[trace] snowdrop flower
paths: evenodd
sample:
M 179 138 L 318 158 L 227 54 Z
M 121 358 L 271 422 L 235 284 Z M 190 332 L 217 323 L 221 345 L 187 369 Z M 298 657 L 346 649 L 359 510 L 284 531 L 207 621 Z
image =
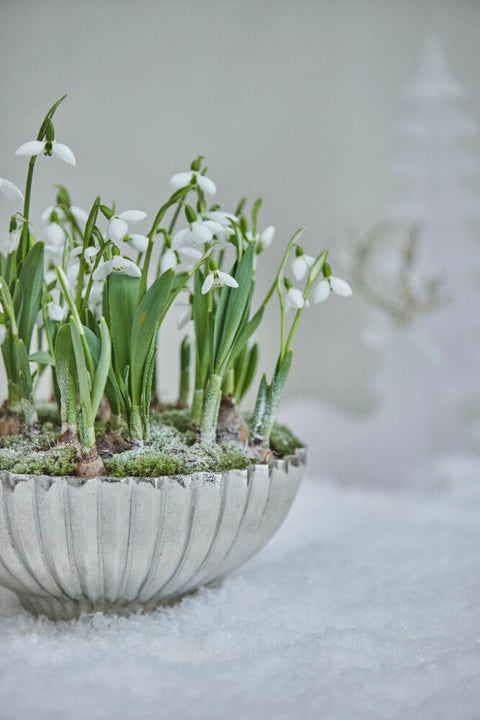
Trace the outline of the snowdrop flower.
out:
M 275 232 L 275 226 L 269 226 L 261 233 L 253 236 L 252 232 L 247 232 L 246 236 L 249 241 L 255 241 L 265 249 L 272 244 Z
M 344 297 L 350 297 L 353 293 L 351 288 L 347 282 L 334 276 L 330 275 L 329 277 L 319 282 L 315 288 L 313 296 L 314 303 L 316 303 L 325 301 L 329 296 L 331 291 L 335 292 L 338 295 Z
M 170 248 L 167 248 L 161 258 L 160 265 L 161 274 L 170 269 L 174 269 L 178 263 L 178 259 L 175 251 Z
M 4 178 L 0 178 L 0 192 L 8 199 L 14 202 L 24 203 L 24 197 L 22 193 L 16 185 L 10 181 Z
M 305 275 L 313 264 L 316 258 L 303 253 L 296 256 L 292 263 L 292 270 L 295 277 L 297 281 L 302 280 Z
M 107 234 L 109 239 L 115 242 L 120 242 L 128 232 L 128 224 L 136 223 L 144 219 L 148 215 L 144 212 L 135 210 L 123 211 L 118 215 L 113 215 L 109 222 Z
M 208 293 L 212 288 L 218 288 L 224 285 L 228 285 L 229 287 L 236 288 L 238 287 L 238 283 L 233 277 L 228 274 L 217 269 L 210 272 L 206 277 L 202 286 L 201 292 L 204 294 Z
M 175 190 L 178 190 L 187 186 L 194 181 L 202 191 L 207 195 L 216 195 L 216 185 L 212 180 L 196 171 L 191 170 L 189 171 L 177 173 L 170 178 L 169 183 L 170 187 Z
M 97 248 L 90 246 L 85 249 L 85 253 L 82 246 L 78 246 L 73 249 L 71 253 L 71 257 L 78 257 L 82 255 L 86 260 L 91 262 L 96 256 L 98 252 Z
M 22 231 L 22 227 L 18 227 L 15 229 L 10 231 L 6 239 L 0 243 L 0 250 L 5 252 L 3 253 L 7 255 L 15 249 L 18 245 L 19 241 Z
M 291 308 L 295 310 L 298 310 L 304 307 L 305 303 L 304 294 L 298 289 L 293 287 L 289 287 L 287 291 L 285 301 L 287 308 Z
M 29 157 L 38 155 L 42 153 L 48 156 L 54 156 L 72 166 L 76 166 L 76 160 L 74 154 L 70 148 L 66 145 L 53 140 L 47 141 L 32 140 L 23 144 L 16 150 L 15 155 Z
M 7 333 L 5 326 L 1 325 L 0 326 L 0 345 L 3 343 L 6 337 Z
M 96 281 L 105 279 L 110 274 L 113 272 L 118 272 L 123 271 L 128 275 L 134 277 L 141 277 L 141 272 L 137 265 L 127 258 L 116 254 L 112 259 L 101 263 L 99 265 L 93 274 L 93 279 Z
M 67 308 L 62 306 L 57 303 L 53 301 L 47 304 L 47 313 L 49 318 L 57 322 L 64 320 L 67 314 Z
M 175 234 L 172 240 L 172 248 L 178 249 L 190 243 L 203 245 L 208 242 L 212 241 L 215 235 L 222 233 L 224 227 L 218 222 L 210 220 L 197 220 L 190 224 L 189 228 L 182 229 Z
M 230 221 L 238 222 L 238 218 L 233 214 L 220 211 L 211 211 L 206 213 L 206 217 L 208 221 L 212 221 L 222 226 L 220 231 L 214 232 L 217 238 L 223 241 L 227 241 L 230 236 L 235 233 Z
M 134 233 L 129 235 L 127 239 L 128 243 L 136 250 L 142 253 L 146 252 L 148 247 L 149 241 L 148 237 L 142 234 L 138 234 Z

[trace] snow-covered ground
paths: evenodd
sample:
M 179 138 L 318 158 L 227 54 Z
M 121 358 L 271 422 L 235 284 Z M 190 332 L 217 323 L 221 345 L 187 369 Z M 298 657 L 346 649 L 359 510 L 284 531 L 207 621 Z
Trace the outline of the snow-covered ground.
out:
M 422 488 L 391 491 L 348 487 L 307 476 L 287 521 L 269 545 L 255 558 L 216 588 L 204 589 L 171 608 L 148 615 L 128 618 L 85 616 L 79 621 L 56 624 L 29 616 L 9 592 L 0 590 L 0 719 L 5 720 L 91 720 L 234 719 L 371 720 L 479 720 L 480 711 L 480 461 L 460 458 L 443 463 L 440 472 Z

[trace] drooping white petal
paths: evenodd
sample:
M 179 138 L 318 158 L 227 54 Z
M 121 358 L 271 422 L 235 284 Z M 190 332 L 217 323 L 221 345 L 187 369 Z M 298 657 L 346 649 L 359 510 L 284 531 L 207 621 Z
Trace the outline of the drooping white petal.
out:
M 52 155 L 55 157 L 72 166 L 76 166 L 76 159 L 74 154 L 70 148 L 67 145 L 53 141 L 52 144 Z
M 201 221 L 196 221 L 191 225 L 190 235 L 190 239 L 193 243 L 198 244 L 203 244 L 212 240 L 213 234 L 209 227 L 205 223 Z
M 147 213 L 142 211 L 134 210 L 128 210 L 119 214 L 118 217 L 122 220 L 124 220 L 129 223 L 134 223 L 139 222 L 147 217 Z
M 335 293 L 340 296 L 345 297 L 349 297 L 353 295 L 353 292 L 350 286 L 346 281 L 342 279 L 337 277 L 331 276 L 330 279 L 332 288 Z
M 211 220 L 220 224 L 225 227 L 230 227 L 230 220 L 237 221 L 239 220 L 235 215 L 221 211 L 210 211 L 206 213 L 207 219 Z
M 316 286 L 314 290 L 313 297 L 313 302 L 317 303 L 325 301 L 329 297 L 331 290 L 329 282 L 326 280 L 321 280 Z
M 43 234 L 46 244 L 54 246 L 58 248 L 64 244 L 66 236 L 63 228 L 59 224 L 55 223 L 50 223 L 44 230 Z
M 59 322 L 65 319 L 67 312 L 67 308 L 61 306 L 57 303 L 53 302 L 49 302 L 47 306 L 47 313 L 49 318 L 57 322 Z
M 85 249 L 84 257 L 89 260 L 90 260 L 96 256 L 98 251 L 97 252 L 97 248 L 90 246 Z
M 18 156 L 24 156 L 29 157 L 37 155 L 45 150 L 45 141 L 32 140 L 27 142 L 23 144 L 16 150 L 15 155 Z
M 113 217 L 110 221 L 108 227 L 108 238 L 117 243 L 121 241 L 128 231 L 128 226 L 126 221 L 118 217 Z
M 165 272 L 170 269 L 174 269 L 177 264 L 177 257 L 175 253 L 171 248 L 167 248 L 161 259 L 160 267 L 161 273 Z
M 217 190 L 215 183 L 207 177 L 199 174 L 197 174 L 196 177 L 198 185 L 203 192 L 208 195 L 215 195 Z
M 298 289 L 293 287 L 288 289 L 286 296 L 286 302 L 287 306 L 297 310 L 302 308 L 304 306 L 305 302 L 302 292 Z
M 177 173 L 170 178 L 169 183 L 170 187 L 175 190 L 185 187 L 189 185 L 193 177 L 193 173 L 191 172 L 181 172 Z
M 112 269 L 115 271 L 123 271 L 128 275 L 132 277 L 141 277 L 141 272 L 137 265 L 132 261 L 127 258 L 118 255 L 113 258 L 112 263 Z
M 186 241 L 190 231 L 189 229 L 182 229 L 175 234 L 172 239 L 172 248 L 177 249 L 181 248 Z
M 229 286 L 230 287 L 234 288 L 238 288 L 238 282 L 233 277 L 226 273 L 221 271 L 217 271 L 217 275 L 222 285 L 224 284 Z
M 8 199 L 14 202 L 23 203 L 24 197 L 22 193 L 16 185 L 12 182 L 4 178 L 0 178 L 0 192 Z
M 142 234 L 137 234 L 135 233 L 130 235 L 130 243 L 134 249 L 142 253 L 146 251 L 148 247 L 149 241 L 148 237 Z
M 273 240 L 275 232 L 275 226 L 269 226 L 261 233 L 260 240 L 265 249 L 270 246 Z
M 212 270 L 206 277 L 202 286 L 201 290 L 202 294 L 205 294 L 211 290 L 214 284 L 214 273 Z
M 92 276 L 94 281 L 98 281 L 103 280 L 114 270 L 113 264 L 113 260 L 108 260 L 100 263 L 94 272 Z
M 88 213 L 84 209 L 77 206 L 71 206 L 70 210 L 72 214 L 77 222 L 80 226 L 86 225 L 88 218 Z
M 7 333 L 6 327 L 2 325 L 0 325 L 0 345 L 3 343 L 6 337 Z
M 186 257 L 196 260 L 198 260 L 202 257 L 203 253 L 199 249 L 190 247 L 189 246 L 179 247 L 178 252 Z
M 305 264 L 303 256 L 295 257 L 292 263 L 292 269 L 294 276 L 297 281 L 300 281 L 305 275 L 307 268 L 306 264 Z
M 203 226 L 208 228 L 212 233 L 214 236 L 218 233 L 222 233 L 224 231 L 225 227 L 225 226 L 218 222 L 211 220 L 206 220 L 202 222 Z

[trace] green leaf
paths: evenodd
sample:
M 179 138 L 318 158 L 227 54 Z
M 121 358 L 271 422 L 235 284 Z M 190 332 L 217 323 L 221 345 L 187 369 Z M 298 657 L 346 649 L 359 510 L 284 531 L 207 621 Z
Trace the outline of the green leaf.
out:
M 19 326 L 19 335 L 23 340 L 27 349 L 30 347 L 33 330 L 35 323 L 41 304 L 43 286 L 44 264 L 44 244 L 38 241 L 30 250 L 20 270 L 19 277 L 23 292 L 23 305 L 20 317 Z
M 261 307 L 255 314 L 243 327 L 235 340 L 235 346 L 232 353 L 232 357 L 235 358 L 244 346 L 245 346 L 260 324 L 263 318 L 264 311 L 264 307 Z
M 174 274 L 174 270 L 168 270 L 157 279 L 143 296 L 138 306 L 134 316 L 131 334 L 130 349 L 130 380 L 132 405 L 140 406 L 144 374 L 149 369 L 145 367 L 151 351 L 152 341 L 156 342 L 159 329 L 162 321 L 170 305 L 170 296 Z
M 272 384 L 272 402 L 274 410 L 278 407 L 288 376 L 291 366 L 294 351 L 290 350 L 286 354 L 278 370 L 275 374 Z
M 228 299 L 223 321 L 222 333 L 217 338 L 217 343 L 215 363 L 215 370 L 216 374 L 222 375 L 229 358 L 235 339 L 244 320 L 248 317 L 251 298 L 253 291 L 253 266 L 255 254 L 255 247 L 252 243 L 239 261 L 237 269 L 234 276 L 238 283 L 238 288 L 228 288 Z
M 69 323 L 67 323 L 58 330 L 55 345 L 55 375 L 60 395 L 60 409 L 62 422 L 68 422 L 76 417 L 76 397 L 77 391 L 75 379 L 75 373 L 73 349 Z
M 75 322 L 71 321 L 69 324 L 73 348 L 76 366 L 76 371 L 81 405 L 84 409 L 86 422 L 93 425 L 95 418 L 92 414 L 91 393 L 89 378 L 84 351 L 79 331 Z
M 92 413 L 95 418 L 101 401 L 104 394 L 106 384 L 110 368 L 111 354 L 111 347 L 109 331 L 103 316 L 100 320 L 101 346 L 101 351 L 99 360 L 95 370 L 95 375 L 93 381 L 91 399 Z
M 39 364 L 46 365 L 50 365 L 55 366 L 55 361 L 47 351 L 40 350 L 29 355 L 29 362 L 35 362 Z
M 123 376 L 125 367 L 130 364 L 130 341 L 132 330 L 133 320 L 137 306 L 140 279 L 129 276 L 121 272 L 110 273 L 107 279 L 108 307 L 109 325 L 112 339 L 113 351 L 113 366 L 116 374 Z

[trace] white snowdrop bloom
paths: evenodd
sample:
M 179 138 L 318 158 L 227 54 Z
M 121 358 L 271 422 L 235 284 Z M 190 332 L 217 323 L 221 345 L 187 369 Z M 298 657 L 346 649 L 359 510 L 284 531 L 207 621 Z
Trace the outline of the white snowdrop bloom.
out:
M 185 245 L 192 244 L 202 245 L 213 240 L 215 234 L 222 232 L 223 226 L 219 223 L 209 220 L 195 220 L 190 226 L 179 231 L 175 234 L 172 240 L 172 248 L 178 249 Z
M 121 241 L 128 232 L 128 225 L 139 222 L 148 216 L 145 212 L 132 210 L 122 212 L 118 215 L 115 215 L 110 219 L 107 232 L 108 238 L 117 243 Z
M 207 220 L 215 222 L 223 227 L 220 231 L 214 233 L 219 240 L 226 241 L 235 233 L 230 221 L 238 222 L 238 219 L 235 215 L 221 211 L 211 211 L 206 213 Z
M 195 179 L 199 188 L 207 195 L 216 195 L 216 185 L 212 180 L 196 171 L 190 171 L 176 173 L 170 178 L 169 183 L 170 187 L 175 190 L 178 190 L 187 186 Z
M 334 276 L 330 276 L 330 277 L 319 282 L 315 288 L 313 295 L 313 299 L 315 303 L 324 302 L 329 296 L 331 291 L 335 292 L 338 295 L 344 297 L 350 297 L 353 293 L 351 288 L 347 282 Z
M 51 245 L 57 247 L 64 244 L 66 236 L 65 231 L 58 223 L 52 222 L 44 229 L 43 233 L 43 237 L 46 245 Z
M 49 318 L 57 322 L 64 320 L 67 314 L 67 308 L 62 306 L 55 302 L 51 302 L 47 304 L 47 313 Z
M 184 256 L 195 261 L 200 260 L 203 254 L 199 249 L 191 247 L 185 246 L 178 249 L 179 254 Z
M 57 158 L 72 166 L 76 166 L 76 161 L 75 156 L 71 149 L 66 145 L 53 140 L 54 141 L 46 141 L 32 140 L 23 144 L 16 150 L 15 155 L 29 157 L 38 155 L 42 153 L 48 156 L 52 155 Z
M 297 281 L 302 280 L 305 275 L 313 264 L 316 258 L 305 254 L 295 257 L 292 263 L 292 270 L 295 277 Z
M 84 209 L 77 206 L 70 206 L 70 210 L 72 214 L 79 226 L 85 226 L 88 220 L 89 215 Z
M 272 244 L 275 232 L 274 226 L 268 226 L 265 230 L 255 236 L 254 237 L 252 232 L 247 232 L 246 236 L 249 241 L 255 240 L 259 244 L 261 244 L 263 248 L 267 248 Z
M 297 310 L 302 308 L 305 304 L 303 293 L 297 288 L 292 287 L 287 290 L 285 301 L 288 308 L 291 308 Z
M 20 203 L 24 203 L 24 198 L 23 194 L 16 185 L 12 182 L 4 178 L 0 178 L 0 192 L 9 200 Z
M 201 292 L 204 294 L 208 293 L 212 288 L 218 288 L 224 285 L 228 285 L 229 287 L 236 288 L 238 287 L 238 283 L 233 277 L 226 273 L 219 270 L 212 270 L 206 277 L 202 286 Z
M 1 325 L 0 326 L 0 345 L 3 343 L 6 337 L 7 333 L 5 326 Z
M 160 267 L 161 273 L 163 273 L 170 269 L 174 269 L 178 262 L 177 256 L 174 250 L 167 248 L 161 258 Z
M 71 253 L 71 257 L 80 257 L 83 252 L 83 257 L 87 260 L 91 262 L 96 256 L 98 252 L 97 248 L 90 246 L 85 249 L 85 253 L 82 246 L 78 246 L 73 249 Z
M 113 272 L 118 272 L 123 271 L 128 275 L 134 277 L 141 277 L 141 272 L 137 265 L 127 258 L 116 254 L 112 259 L 101 263 L 99 265 L 93 274 L 93 279 L 96 281 L 105 279 L 110 274 Z
M 133 233 L 129 235 L 129 244 L 136 250 L 143 253 L 147 250 L 149 242 L 148 237 L 142 234 Z
M 22 227 L 18 227 L 18 228 L 9 232 L 5 240 L 0 241 L 0 251 L 7 255 L 11 252 L 17 248 L 22 232 Z

